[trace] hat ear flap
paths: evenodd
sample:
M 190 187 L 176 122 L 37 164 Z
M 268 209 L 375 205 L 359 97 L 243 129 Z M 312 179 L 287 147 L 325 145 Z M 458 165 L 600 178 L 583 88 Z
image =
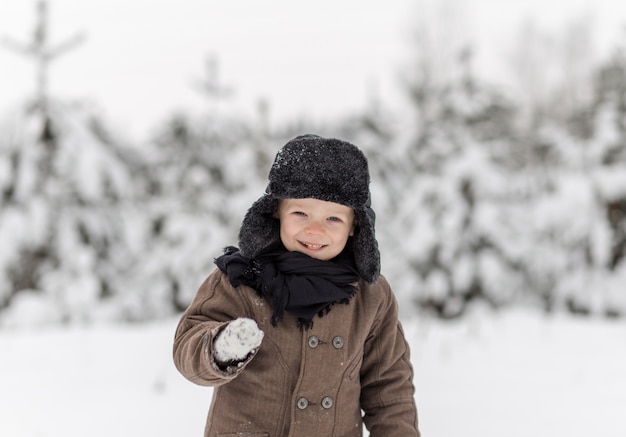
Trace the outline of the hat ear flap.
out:
M 276 244 L 280 241 L 280 222 L 275 216 L 278 206 L 278 200 L 274 198 L 270 195 L 266 194 L 256 201 L 247 212 L 243 220 L 239 235 L 239 247 L 242 254 L 247 257 L 252 258 L 256 257 L 266 249 Z
M 380 255 L 376 238 L 375 237 L 375 212 L 369 207 L 355 209 L 355 216 L 357 224 L 352 241 L 352 248 L 354 255 L 357 268 L 363 279 L 369 283 L 375 282 L 378 278 L 380 274 Z

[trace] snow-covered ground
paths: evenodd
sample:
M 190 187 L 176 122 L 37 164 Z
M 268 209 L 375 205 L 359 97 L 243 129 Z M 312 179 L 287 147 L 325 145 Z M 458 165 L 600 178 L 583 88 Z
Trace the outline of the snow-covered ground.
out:
M 453 324 L 427 320 L 405 322 L 405 331 L 411 343 L 422 432 L 425 437 L 589 437 L 626 437 L 626 324 L 622 321 L 603 321 L 556 316 L 548 319 L 536 313 L 517 310 L 495 315 L 481 311 Z M 176 319 L 164 322 L 133 326 L 106 326 L 0 331 L 0 437 L 201 436 L 212 390 L 192 385 L 176 372 L 171 359 L 171 345 Z

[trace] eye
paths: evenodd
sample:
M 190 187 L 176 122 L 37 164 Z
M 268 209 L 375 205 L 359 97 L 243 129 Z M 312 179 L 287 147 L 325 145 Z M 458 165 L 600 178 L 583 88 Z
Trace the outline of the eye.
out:
M 307 215 L 303 212 L 301 211 L 295 211 L 291 214 L 293 214 L 297 216 L 305 216 Z
M 339 218 L 334 216 L 330 217 L 329 216 L 328 220 L 334 222 L 339 222 L 343 221 Z

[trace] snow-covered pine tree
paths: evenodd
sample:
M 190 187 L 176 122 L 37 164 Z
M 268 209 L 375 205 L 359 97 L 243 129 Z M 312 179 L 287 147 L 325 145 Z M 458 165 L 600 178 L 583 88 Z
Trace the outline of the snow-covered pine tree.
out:
M 385 157 L 390 159 L 396 188 L 387 192 L 394 208 L 386 220 L 394 223 L 388 237 L 391 257 L 387 265 L 401 295 L 405 293 L 422 307 L 428 307 L 444 318 L 462 314 L 467 303 L 477 298 L 498 305 L 505 302 L 531 301 L 547 310 L 559 309 L 580 313 L 624 314 L 624 263 L 626 226 L 625 111 L 625 58 L 618 56 L 598 70 L 594 92 L 589 77 L 589 53 L 578 45 L 562 59 L 568 65 L 566 78 L 545 82 L 551 85 L 536 97 L 530 110 L 503 98 L 476 80 L 464 62 L 438 64 L 431 50 L 423 50 L 406 83 L 416 113 L 409 126 L 414 138 L 396 132 Z
M 221 113 L 175 115 L 156 133 L 147 154 L 151 195 L 144 207 L 151 220 L 150 232 L 144 236 L 143 250 L 147 253 L 147 261 L 142 267 L 134 288 L 141 289 L 145 295 L 137 301 L 136 312 L 143 311 L 147 301 L 161 302 L 160 307 L 181 311 L 188 305 L 201 282 L 215 267 L 213 261 L 226 245 L 237 245 L 239 227 L 246 211 L 264 192 L 267 182 L 267 174 L 275 153 L 288 138 L 272 132 L 267 125 L 265 104 L 260 104 L 257 121 L 251 122 L 242 117 L 234 117 Z
M 544 111 L 511 143 L 519 153 L 511 154 L 518 169 L 511 181 L 516 181 L 521 196 L 506 209 L 510 229 L 509 258 L 514 258 L 524 273 L 523 297 L 539 302 L 548 311 L 556 310 L 582 314 L 624 315 L 626 309 L 623 285 L 625 279 L 624 252 L 626 181 L 624 118 L 625 62 L 617 56 L 605 65 L 599 67 L 593 86 L 591 80 L 587 85 L 590 90 L 582 93 L 591 97 L 565 106 L 544 95 Z M 552 90 L 552 99 L 568 94 L 556 88 Z
M 622 316 L 626 314 L 626 293 L 623 285 L 626 281 L 626 59 L 622 50 L 617 50 L 609 60 L 598 67 L 593 84 L 591 101 L 569 114 L 566 141 L 569 147 L 561 147 L 566 154 L 565 173 L 570 180 L 569 205 L 563 202 L 569 211 L 568 222 L 575 224 L 567 234 L 570 240 L 576 237 L 577 247 L 567 247 L 567 264 L 554 290 L 555 303 L 577 313 Z M 563 187 L 568 180 L 561 178 L 560 182 Z
M 115 300 L 126 291 L 118 287 L 121 268 L 128 264 L 126 248 L 134 237 L 129 225 L 141 210 L 133 208 L 138 191 L 142 190 L 142 182 L 133 177 L 138 162 L 132 152 L 107 135 L 100 122 L 88 110 L 70 107 L 50 100 L 44 111 L 19 108 L 12 119 L 3 119 L 0 140 L 0 165 L 2 169 L 0 181 L 0 239 L 3 243 L 0 253 L 0 305 L 4 325 L 55 322 L 79 322 L 104 317 L 102 300 Z
M 403 187 L 388 194 L 395 197 L 393 213 L 385 218 L 393 224 L 389 228 L 395 237 L 387 236 L 393 247 L 392 260 L 389 266 L 400 293 L 410 293 L 415 304 L 446 318 L 462 315 L 469 302 L 480 300 L 496 306 L 506 302 L 518 291 L 523 277 L 520 267 L 507 250 L 507 223 L 502 207 L 509 202 L 510 176 L 502 162 L 507 156 L 507 141 L 514 133 L 513 120 L 514 108 L 506 99 L 476 79 L 470 71 L 470 53 L 466 51 L 459 56 L 458 72 L 445 80 L 435 77 L 424 68 L 409 83 L 409 93 L 415 109 L 413 139 L 396 141 L 390 153 L 397 157 L 394 172 L 399 181 L 395 185 Z
M 181 115 L 176 115 L 158 132 L 150 146 L 149 171 L 151 194 L 145 206 L 151 222 L 150 231 L 146 236 L 141 250 L 146 252 L 147 261 L 142 267 L 142 274 L 137 276 L 136 288 L 142 288 L 144 296 L 136 302 L 136 311 L 140 313 L 147 300 L 155 303 L 155 312 L 160 307 L 169 311 L 168 307 L 180 311 L 186 307 L 202 280 L 213 267 L 212 262 L 224 245 L 236 243 L 238 222 L 244 211 L 243 200 L 248 184 L 255 182 L 254 161 L 254 150 L 251 146 L 249 127 L 235 121 L 217 120 Z

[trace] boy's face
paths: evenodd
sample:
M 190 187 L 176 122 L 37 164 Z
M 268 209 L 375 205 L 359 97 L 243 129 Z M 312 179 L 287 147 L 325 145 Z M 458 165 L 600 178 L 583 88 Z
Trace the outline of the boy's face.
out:
M 344 249 L 349 236 L 353 235 L 354 227 L 354 212 L 352 208 L 336 203 L 309 198 L 304 199 L 282 199 L 279 206 L 280 232 L 281 241 L 287 250 L 300 252 L 320 260 L 329 260 L 337 256 Z

